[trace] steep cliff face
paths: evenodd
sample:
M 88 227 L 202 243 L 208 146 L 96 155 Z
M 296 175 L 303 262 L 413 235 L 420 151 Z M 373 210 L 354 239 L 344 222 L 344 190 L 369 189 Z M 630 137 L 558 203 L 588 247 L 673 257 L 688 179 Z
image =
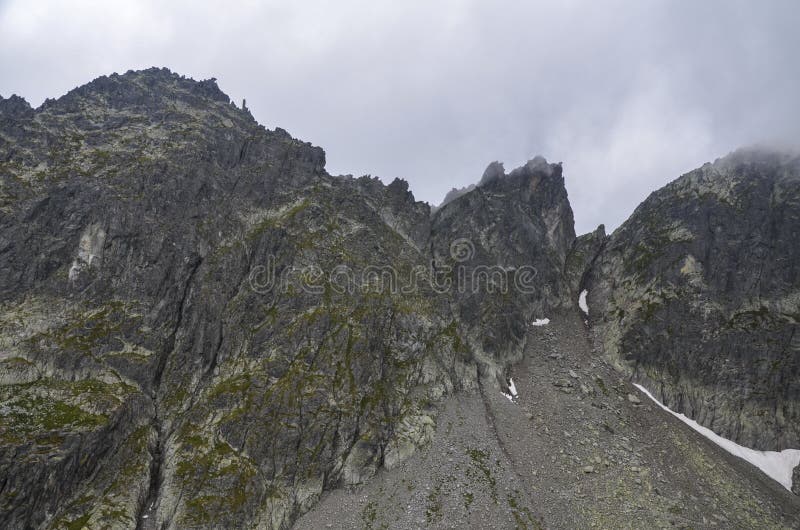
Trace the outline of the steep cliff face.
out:
M 132 527 L 287 526 L 329 487 L 364 482 L 382 465 L 390 469 L 430 438 L 435 412 L 430 403 L 452 391 L 476 388 L 481 378 L 493 388 L 506 386 L 505 371 L 520 355 L 527 318 L 570 303 L 560 270 L 574 234 L 560 167 L 538 159 L 507 175 L 500 171 L 432 218 L 429 206 L 415 201 L 404 180 L 385 185 L 375 178 L 332 177 L 325 172 L 323 150 L 258 125 L 246 110 L 235 107 L 212 81 L 194 82 L 163 69 L 102 77 L 34 110 L 18 97 L 0 101 L 0 279 L 3 415 L 1 516 L 4 526 L 81 524 Z M 473 271 L 483 264 L 497 267 L 459 291 L 456 267 L 441 275 L 448 263 Z M 514 281 L 529 287 L 521 296 Z
M 545 317 L 552 312 L 572 305 L 570 290 L 563 275 L 566 257 L 575 238 L 573 215 L 567 196 L 560 164 L 549 164 L 544 158 L 538 157 L 506 175 L 501 164 L 495 162 L 489 165 L 477 187 L 446 204 L 433 215 L 431 241 L 435 262 L 444 267 L 453 280 L 456 310 L 474 351 L 479 358 L 487 360 L 487 375 L 497 375 L 503 385 L 501 374 L 490 374 L 489 366 L 507 367 L 509 363 L 520 360 L 526 330 L 532 320 Z
M 431 430 L 431 399 L 475 382 L 476 368 L 462 344 L 445 302 L 425 288 L 402 292 L 379 274 L 387 267 L 406 279 L 416 266 L 428 266 L 429 207 L 415 201 L 402 180 L 385 187 L 376 179 L 337 178 L 324 173 L 324 152 L 279 130 L 266 131 L 209 81 L 195 82 L 160 69 L 101 78 L 33 111 L 18 97 L 1 101 L 0 143 L 0 328 L 3 407 L 0 520 L 8 528 L 81 522 L 88 526 L 133 527 L 286 526 L 328 486 L 364 481 L 380 465 L 390 466 L 426 440 Z
M 720 434 L 749 447 L 777 450 L 800 447 L 800 273 L 796 239 L 800 233 L 800 160 L 796 156 L 759 150 L 742 150 L 689 173 L 651 195 L 606 242 L 588 277 L 590 316 L 598 340 L 613 361 L 656 394 L 666 405 L 691 417 Z

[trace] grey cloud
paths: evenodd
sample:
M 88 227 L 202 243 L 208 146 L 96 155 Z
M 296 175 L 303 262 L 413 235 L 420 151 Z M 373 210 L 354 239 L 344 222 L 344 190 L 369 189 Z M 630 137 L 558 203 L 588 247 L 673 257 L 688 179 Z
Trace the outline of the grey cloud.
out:
M 268 127 L 282 126 L 296 136 L 325 148 L 331 173 L 378 174 L 388 182 L 397 177 L 407 178 L 416 197 L 437 204 L 449 190 L 478 182 L 487 161 L 501 160 L 516 168 L 537 153 L 562 163 L 579 233 L 601 224 L 615 228 L 647 194 L 683 173 L 745 144 L 796 145 L 800 134 L 800 65 L 795 57 L 800 45 L 797 3 L 789 1 L 578 1 L 543 3 L 461 1 L 425 2 L 260 2 L 232 0 L 223 2 L 124 2 L 112 9 L 93 1 L 4 0 L 0 6 L 0 95 L 22 94 L 35 106 L 101 74 L 159 65 L 196 78 L 216 77 L 223 90 L 239 103 L 245 97 L 254 116 Z

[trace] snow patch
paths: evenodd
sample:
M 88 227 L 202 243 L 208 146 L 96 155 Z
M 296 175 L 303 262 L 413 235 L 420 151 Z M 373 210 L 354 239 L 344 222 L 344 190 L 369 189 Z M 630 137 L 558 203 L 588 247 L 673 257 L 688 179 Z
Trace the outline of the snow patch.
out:
M 550 323 L 550 319 L 548 318 L 544 318 L 542 319 L 537 319 L 533 322 L 532 323 L 533 326 L 544 326 Z
M 513 403 L 518 396 L 517 390 L 512 378 L 510 378 L 508 388 L 509 386 L 509 395 L 501 391 L 501 394 Z
M 730 453 L 747 461 L 760 469 L 766 474 L 786 488 L 791 491 L 793 469 L 800 464 L 800 449 L 786 449 L 782 451 L 761 451 L 745 447 L 722 437 L 683 414 L 677 413 L 662 404 L 647 390 L 639 384 L 633 384 L 640 390 L 663 409 L 667 411 L 716 444 Z
M 589 309 L 587 301 L 588 290 L 584 289 L 580 294 L 578 304 L 580 309 L 588 316 L 589 314 Z
M 515 385 L 513 381 L 513 378 L 509 378 L 509 390 L 511 394 L 513 397 L 517 397 L 518 394 Z

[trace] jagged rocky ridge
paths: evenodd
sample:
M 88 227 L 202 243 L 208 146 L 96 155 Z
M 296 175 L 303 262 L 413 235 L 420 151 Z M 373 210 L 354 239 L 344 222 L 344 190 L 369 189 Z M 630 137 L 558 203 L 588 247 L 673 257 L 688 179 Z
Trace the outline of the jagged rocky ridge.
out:
M 391 266 L 405 279 L 418 269 L 429 275 L 432 246 L 449 250 L 450 241 L 433 238 L 429 206 L 415 201 L 402 180 L 385 187 L 377 179 L 332 177 L 325 173 L 323 150 L 259 126 L 245 110 L 236 108 L 212 81 L 194 82 L 161 69 L 100 78 L 34 111 L 17 98 L 2 101 L 2 218 L 0 226 L 4 404 L 2 522 L 11 527 L 85 520 L 119 527 L 241 525 L 286 526 L 329 486 L 361 482 L 380 466 L 390 467 L 430 435 L 434 400 L 448 392 L 477 386 L 481 374 L 496 382 L 508 360 L 503 336 L 481 350 L 480 358 L 469 349 L 451 292 L 437 293 L 422 280 L 414 291 L 386 289 L 345 291 L 331 274 L 307 290 L 292 271 L 311 265 L 329 273 L 344 263 L 354 271 Z M 550 246 L 540 221 L 523 252 Z M 278 281 L 270 289 L 265 275 L 273 271 Z M 488 297 L 505 304 L 504 293 Z
M 490 165 L 478 186 L 431 214 L 429 205 L 415 201 L 405 182 L 327 175 L 324 152 L 279 130 L 266 130 L 243 108 L 237 108 L 212 80 L 195 82 L 161 68 L 102 77 L 34 110 L 18 96 L 0 100 L 0 480 L 0 523 L 7 528 L 209 528 L 213 527 L 284 528 L 313 506 L 325 489 L 366 482 L 379 468 L 392 469 L 432 438 L 439 399 L 455 393 L 506 390 L 508 369 L 524 357 L 529 321 L 573 309 L 578 290 L 589 288 L 593 325 L 610 358 L 626 359 L 630 340 L 614 342 L 617 337 L 659 335 L 642 319 L 614 323 L 629 283 L 616 271 L 638 257 L 613 255 L 640 211 L 608 240 L 603 230 L 576 239 L 560 165 L 537 158 L 507 174 L 499 163 Z M 704 424 L 718 410 L 769 432 L 756 440 L 743 428 L 721 430 L 732 439 L 774 447 L 790 446 L 797 438 L 796 345 L 782 350 L 764 339 L 759 356 L 783 362 L 762 403 L 732 398 L 740 373 L 731 370 L 725 379 L 677 377 L 671 388 L 658 373 L 696 368 L 659 345 L 663 358 L 618 366 L 655 389 L 667 403 L 680 411 L 683 395 Z M 785 320 L 786 295 L 798 286 L 790 245 L 771 249 L 788 260 L 782 282 L 772 285 L 773 304 L 760 311 L 777 322 L 776 341 L 797 326 Z M 795 166 L 781 165 L 786 180 L 777 197 L 796 197 Z M 763 403 L 779 402 L 784 419 L 758 419 Z M 719 403 L 700 404 L 701 388 L 723 389 Z M 479 281 L 478 290 L 458 289 L 460 277 Z M 720 346 L 704 336 L 710 358 L 714 364 Z M 396 271 L 400 286 L 386 285 L 389 267 Z M 786 199 L 786 217 L 796 219 L 798 208 Z M 759 328 L 743 328 L 750 338 L 764 337 Z M 399 288 L 414 277 L 416 289 Z M 680 341 L 694 340 L 689 328 Z

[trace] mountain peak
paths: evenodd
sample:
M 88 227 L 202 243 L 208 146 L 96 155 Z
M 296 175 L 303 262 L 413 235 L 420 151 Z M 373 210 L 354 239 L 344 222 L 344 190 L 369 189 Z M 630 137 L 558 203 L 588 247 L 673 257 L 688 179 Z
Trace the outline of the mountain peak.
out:
M 800 152 L 796 149 L 755 145 L 737 149 L 725 156 L 717 159 L 710 165 L 719 170 L 728 171 L 734 168 L 746 166 L 757 167 L 761 167 L 765 169 L 773 169 L 782 166 L 800 166 Z
M 86 84 L 76 88 L 59 98 L 46 100 L 38 110 L 54 109 L 69 112 L 79 112 L 82 102 L 95 103 L 111 109 L 137 109 L 153 111 L 180 102 L 195 108 L 223 105 L 232 105 L 231 99 L 219 87 L 215 78 L 198 81 L 173 72 L 167 68 L 152 67 L 144 70 L 129 70 L 123 74 L 115 73 L 98 77 Z M 250 116 L 249 112 L 241 110 L 243 114 Z
M 4 98 L 0 95 L 0 116 L 16 119 L 21 117 L 33 111 L 29 103 L 23 98 L 13 93 L 9 98 Z

